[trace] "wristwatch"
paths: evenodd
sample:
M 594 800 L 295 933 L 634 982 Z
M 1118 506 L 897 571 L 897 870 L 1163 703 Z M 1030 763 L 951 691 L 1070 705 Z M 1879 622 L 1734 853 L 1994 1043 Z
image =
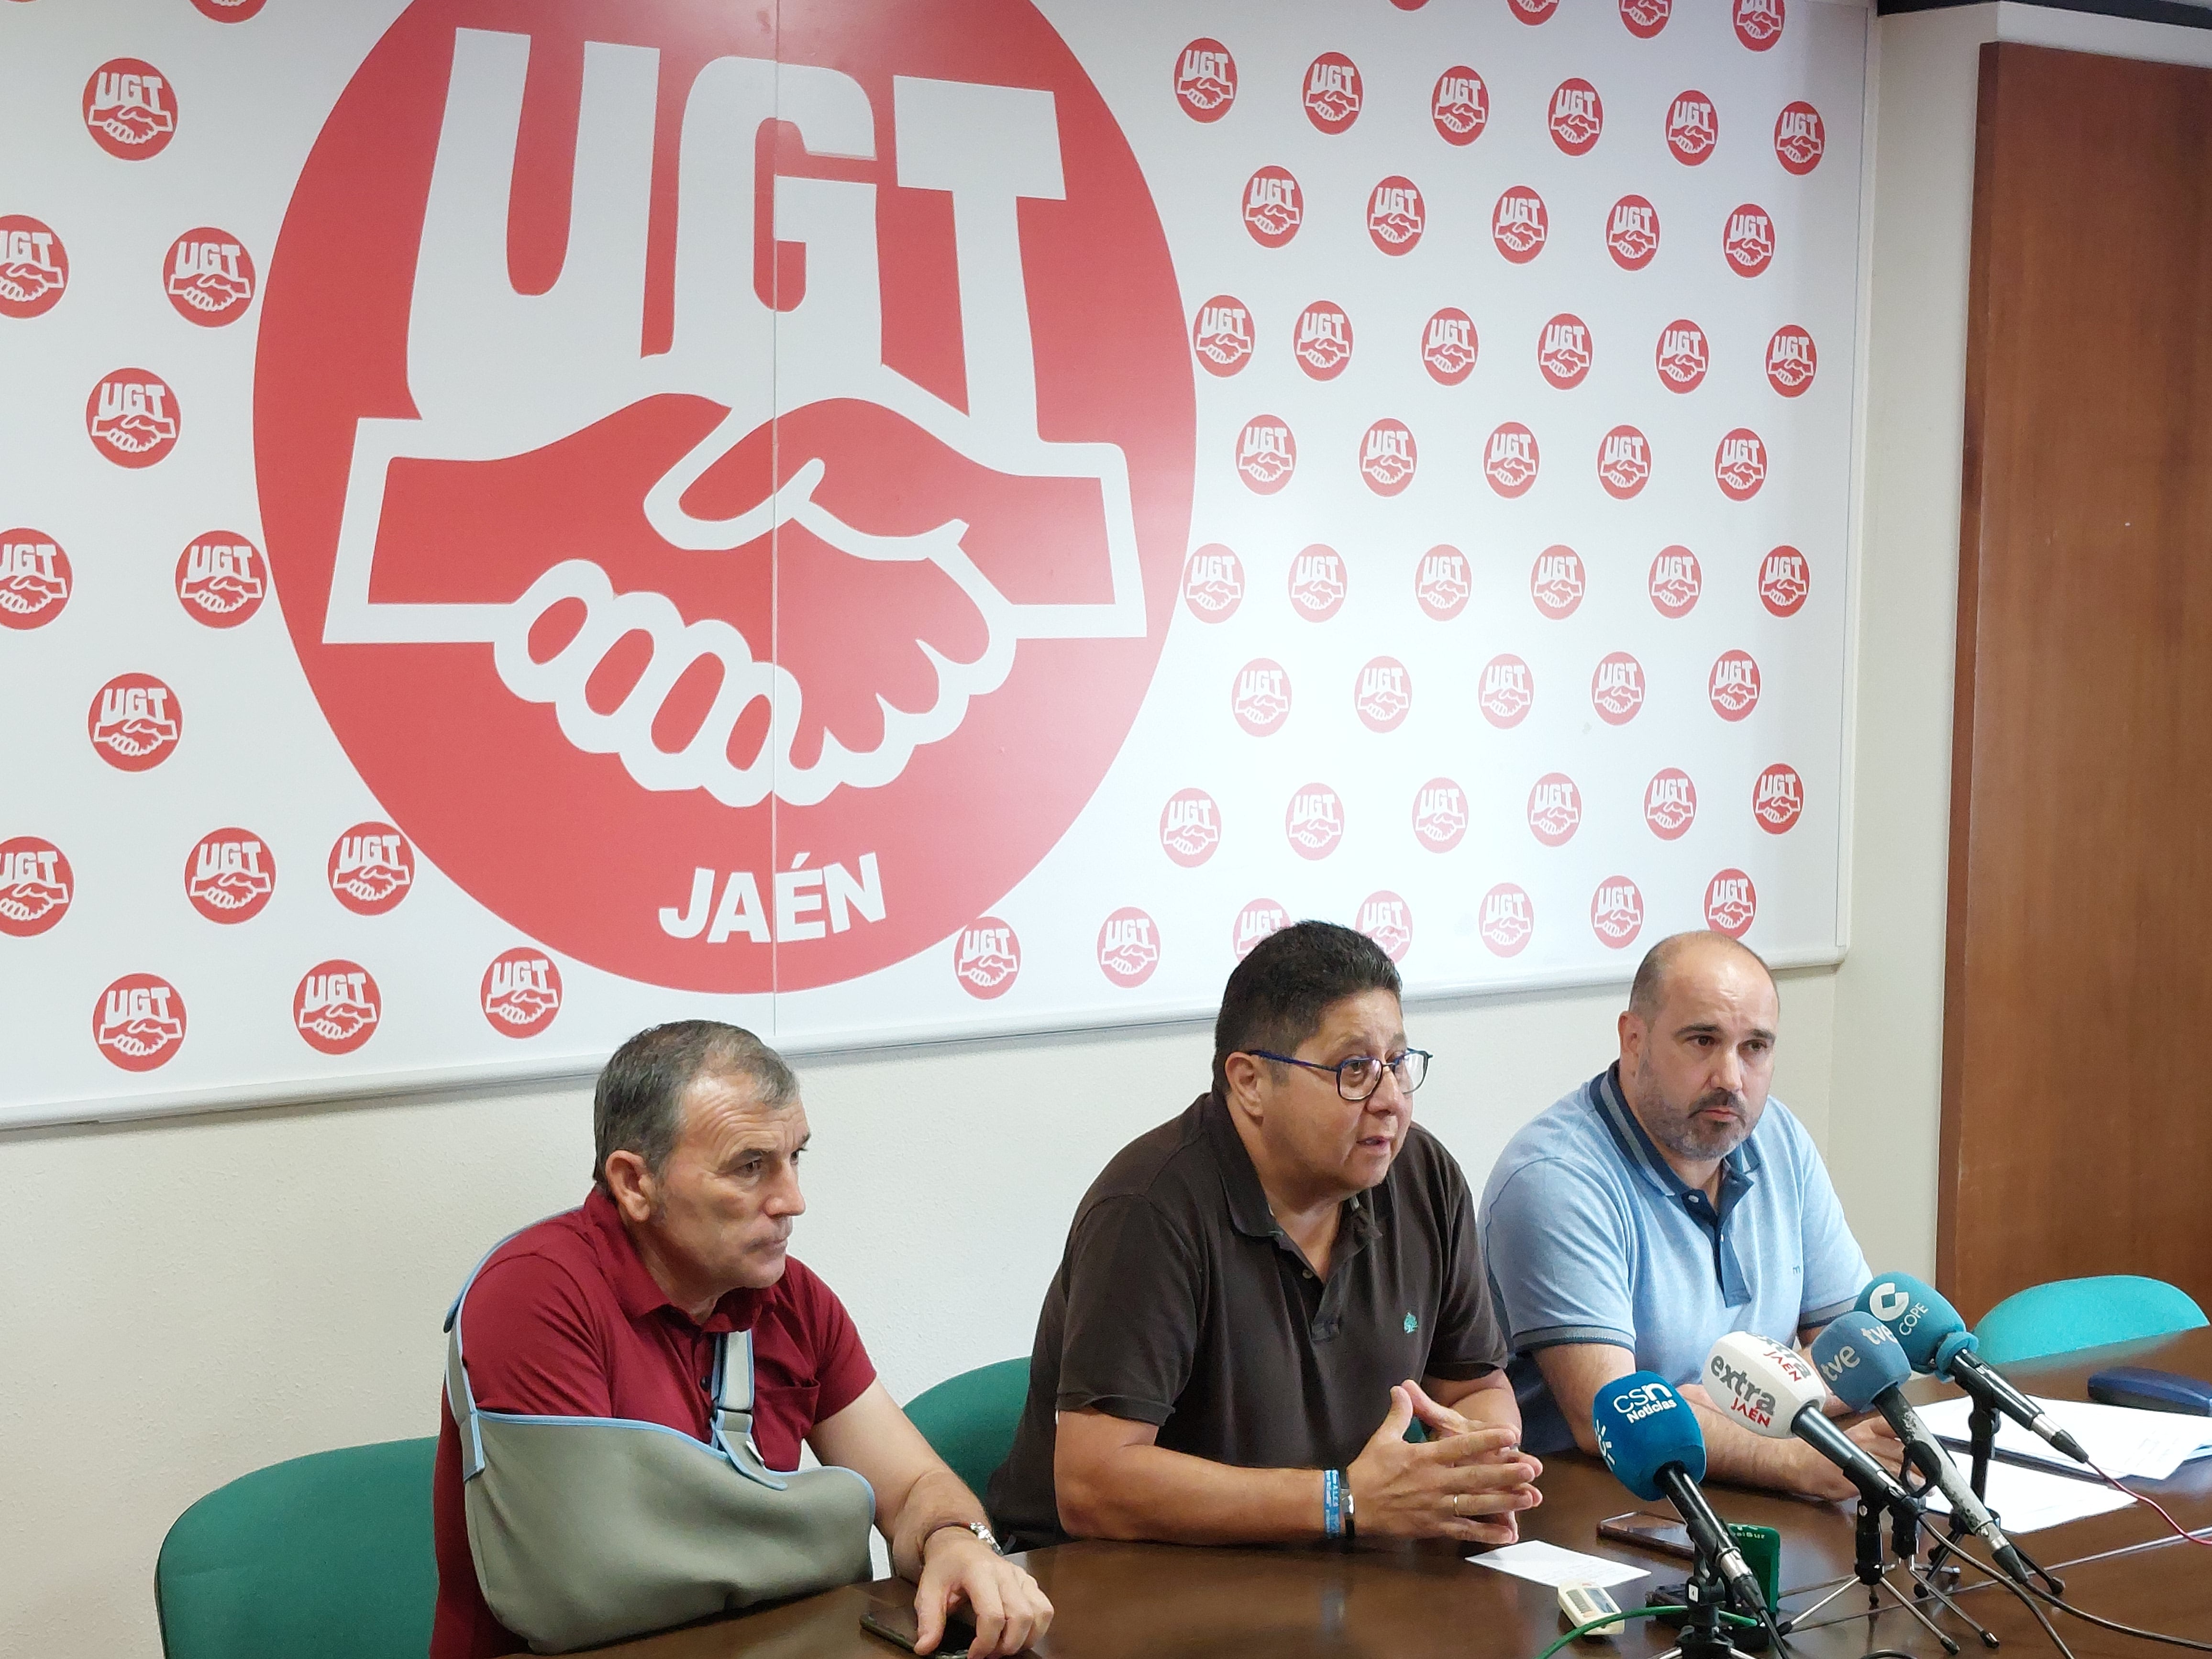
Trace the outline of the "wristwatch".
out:
M 932 1528 L 928 1536 L 933 1536 L 936 1530 L 959 1529 L 967 1530 L 995 1554 L 1003 1555 L 1004 1552 L 988 1525 L 982 1522 L 947 1522 Z

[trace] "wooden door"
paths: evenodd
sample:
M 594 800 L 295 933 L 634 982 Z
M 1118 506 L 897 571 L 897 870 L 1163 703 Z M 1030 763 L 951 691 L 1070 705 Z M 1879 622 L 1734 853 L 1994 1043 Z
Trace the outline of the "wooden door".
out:
M 2212 71 L 1999 43 L 1982 47 L 1967 361 L 1938 1242 L 1938 1280 L 1971 1322 L 2010 1291 L 2048 1279 L 2124 1271 L 2170 1279 L 2212 1308 Z

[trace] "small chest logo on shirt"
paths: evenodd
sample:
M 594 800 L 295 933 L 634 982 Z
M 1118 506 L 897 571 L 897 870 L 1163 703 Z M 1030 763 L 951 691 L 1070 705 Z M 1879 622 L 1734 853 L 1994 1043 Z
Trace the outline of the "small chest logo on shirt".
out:
M 1403 1328 L 1407 1334 L 1411 1335 L 1418 1330 L 1419 1324 L 1419 1316 L 1409 1310 L 1405 1316 Z

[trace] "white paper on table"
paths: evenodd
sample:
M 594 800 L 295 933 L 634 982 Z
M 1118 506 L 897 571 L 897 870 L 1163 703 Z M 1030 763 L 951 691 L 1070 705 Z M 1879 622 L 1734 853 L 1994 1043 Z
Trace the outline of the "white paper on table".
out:
M 2093 1459 L 2115 1478 L 2163 1480 L 2171 1478 L 2182 1463 L 2212 1452 L 2212 1418 L 2110 1406 L 2094 1402 L 2045 1400 L 2031 1396 L 2058 1425 L 2075 1435 Z M 2076 1471 L 2081 1467 L 2011 1419 L 2000 1418 L 1995 1444 L 1998 1450 Z M 1968 1442 L 1971 1402 L 1961 1396 L 1917 1408 L 1931 1433 L 1962 1447 Z
M 2108 1486 L 1992 1461 L 1989 1468 L 1985 1501 L 2006 1533 L 2021 1534 L 2130 1506 L 2136 1499 Z M 1931 1508 L 1943 1515 L 1950 1512 L 1940 1490 L 1930 1490 L 1926 1495 Z
M 1526 1540 L 1464 1559 L 1553 1589 L 1576 1580 L 1607 1587 L 1649 1576 L 1647 1571 L 1613 1559 L 1571 1552 L 1540 1540 Z

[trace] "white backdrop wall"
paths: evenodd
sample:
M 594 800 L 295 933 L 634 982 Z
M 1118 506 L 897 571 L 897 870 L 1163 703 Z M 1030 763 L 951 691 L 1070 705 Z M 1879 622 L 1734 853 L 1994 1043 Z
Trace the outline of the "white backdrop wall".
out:
M 428 1432 L 435 1420 L 435 1316 L 484 1240 L 576 1198 L 588 1158 L 588 1096 L 567 1089 L 490 1091 L 380 1105 L 288 1108 L 145 1126 L 0 1134 L 0 1650 L 69 1659 L 153 1659 L 150 1568 L 161 1533 L 191 1498 L 252 1467 L 330 1445 Z M 2203 63 L 2212 35 L 2002 4 L 1888 18 L 1881 21 L 1864 563 L 1852 716 L 1857 759 L 1850 951 L 1839 971 L 1786 975 L 1778 1091 L 1821 1137 L 1854 1225 L 1875 1257 L 1925 1273 L 1932 1260 L 1959 428 L 1976 47 L 1990 37 Z M 1106 1152 L 1188 1097 L 1207 1048 L 1196 1027 L 909 1050 L 803 1068 L 823 1150 L 812 1170 L 803 1249 L 851 1299 L 890 1385 L 902 1398 L 979 1358 L 1022 1352 L 1072 1204 Z M 1617 990 L 1419 1007 L 1415 1025 L 1444 1057 L 1420 1107 L 1474 1173 L 1524 1118 L 1594 1067 L 1609 1045 Z M 1053 1117 L 1057 1137 L 1044 1158 L 1006 1133 L 1004 1103 Z M 149 1355 L 161 1376 L 151 1411 L 143 1387 Z

